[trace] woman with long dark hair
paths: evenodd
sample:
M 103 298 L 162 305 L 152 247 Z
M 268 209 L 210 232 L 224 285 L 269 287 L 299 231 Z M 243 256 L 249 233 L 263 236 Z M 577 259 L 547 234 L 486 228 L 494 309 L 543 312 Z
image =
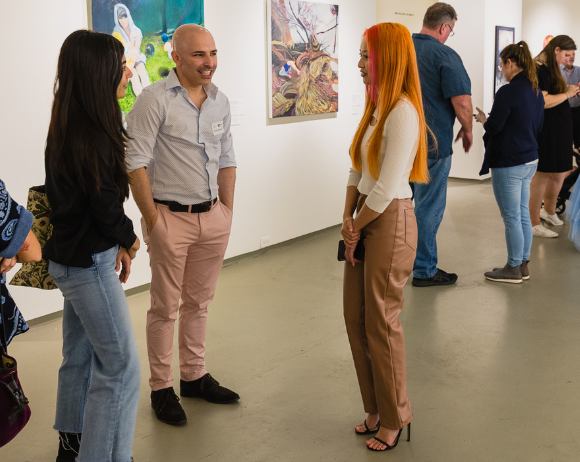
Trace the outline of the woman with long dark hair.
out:
M 363 435 L 377 433 L 367 441 L 367 448 L 376 452 L 396 447 L 403 428 L 408 425 L 408 440 L 412 415 L 406 385 L 405 345 L 399 315 L 403 307 L 403 288 L 413 268 L 417 245 L 417 228 L 409 182 L 427 183 L 428 179 L 427 158 L 427 135 L 415 49 L 409 32 L 402 24 L 382 23 L 366 29 L 361 45 L 359 67 L 367 92 L 365 111 L 350 148 L 352 166 L 347 186 L 342 232 L 346 247 L 346 260 L 344 279 L 344 316 L 365 411 L 368 417 L 355 428 L 355 433 Z M 360 238 L 364 240 L 364 263 L 355 259 L 354 252 Z
M 541 220 L 556 226 L 564 224 L 556 214 L 557 199 L 567 172 L 572 171 L 573 129 L 573 123 L 570 105 L 568 99 L 577 95 L 580 91 L 579 87 L 575 85 L 566 85 L 559 66 L 565 62 L 576 48 L 574 41 L 567 35 L 558 35 L 550 41 L 536 58 L 539 87 L 542 91 L 545 101 L 545 110 L 543 127 L 538 136 L 539 154 L 539 161 L 536 173 L 531 182 L 530 199 L 530 213 L 534 236 L 553 238 L 559 234 L 541 225 Z
M 72 33 L 65 41 L 60 52 L 54 90 L 54 98 L 45 154 L 46 190 L 52 209 L 50 219 L 53 226 L 53 234 L 44 247 L 43 255 L 49 262 L 49 271 L 64 296 L 63 323 L 63 360 L 59 373 L 55 428 L 61 434 L 57 462 L 130 462 L 139 393 L 140 369 L 136 344 L 122 283 L 126 282 L 130 272 L 131 262 L 140 246 L 131 221 L 124 213 L 123 204 L 129 193 L 129 183 L 125 163 L 125 132 L 117 99 L 124 97 L 131 71 L 127 68 L 122 44 L 112 36 L 81 30 Z
M 496 268 L 485 273 L 486 279 L 498 282 L 519 283 L 529 278 L 529 262 L 533 235 L 529 209 L 530 183 L 536 171 L 538 160 L 538 147 L 537 136 L 542 126 L 544 115 L 544 98 L 538 86 L 536 66 L 526 42 L 522 41 L 505 47 L 500 54 L 500 69 L 508 84 L 500 88 L 496 94 L 489 118 L 478 108 L 477 121 L 482 123 L 486 132 L 484 138 L 486 148 L 483 166 L 479 175 L 488 174 L 491 167 L 493 191 L 504 222 L 508 256 L 507 264 L 501 268 Z

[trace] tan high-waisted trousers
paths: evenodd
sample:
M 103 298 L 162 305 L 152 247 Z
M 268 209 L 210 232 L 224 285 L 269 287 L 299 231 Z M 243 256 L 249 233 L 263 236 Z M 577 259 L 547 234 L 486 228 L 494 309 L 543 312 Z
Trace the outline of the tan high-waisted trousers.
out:
M 346 261 L 344 277 L 344 317 L 362 397 L 365 413 L 379 413 L 382 427 L 397 430 L 407 425 L 412 419 L 410 403 L 406 393 L 406 371 L 404 337 L 399 315 L 403 307 L 403 289 L 413 268 L 417 242 L 417 227 L 411 198 L 392 201 L 382 214 L 363 229 L 361 234 L 365 241 L 365 252 L 364 261 L 353 266 Z M 357 210 L 364 204 L 366 196 L 360 195 Z

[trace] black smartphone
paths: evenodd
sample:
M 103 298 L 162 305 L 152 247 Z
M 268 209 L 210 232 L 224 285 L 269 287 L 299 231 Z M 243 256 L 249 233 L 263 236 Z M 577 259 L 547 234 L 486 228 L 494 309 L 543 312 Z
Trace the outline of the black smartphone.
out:
M 355 260 L 363 261 L 365 252 L 364 241 L 363 239 L 359 240 L 355 249 L 354 256 Z M 345 245 L 344 240 L 340 240 L 338 247 L 338 253 L 337 257 L 338 261 L 346 261 L 345 253 L 346 249 Z

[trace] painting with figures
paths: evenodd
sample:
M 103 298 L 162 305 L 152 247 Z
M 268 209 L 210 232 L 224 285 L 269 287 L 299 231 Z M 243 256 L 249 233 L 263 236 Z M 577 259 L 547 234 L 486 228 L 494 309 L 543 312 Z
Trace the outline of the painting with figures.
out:
M 133 74 L 128 87 L 126 97 L 119 101 L 124 114 L 129 112 L 136 98 L 144 88 L 156 81 L 166 77 L 175 65 L 172 58 L 172 38 L 174 30 L 181 25 L 189 23 L 204 25 L 204 0 L 121 0 L 89 0 L 89 23 L 93 30 L 112 35 L 124 45 L 127 64 Z
M 338 112 L 338 50 L 339 6 L 334 4 L 316 3 L 293 0 L 268 0 L 269 32 L 268 62 L 270 110 L 270 118 L 330 113 Z

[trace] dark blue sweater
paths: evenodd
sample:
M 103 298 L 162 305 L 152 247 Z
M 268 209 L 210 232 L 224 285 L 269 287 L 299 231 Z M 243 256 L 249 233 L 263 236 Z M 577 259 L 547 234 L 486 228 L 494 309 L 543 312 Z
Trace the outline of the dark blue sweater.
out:
M 524 164 L 538 159 L 538 148 L 537 137 L 543 125 L 544 113 L 544 100 L 542 92 L 534 90 L 531 83 L 523 71 L 512 78 L 510 83 L 500 88 L 496 94 L 490 115 L 483 127 L 486 132 L 483 138 L 486 147 L 484 160 L 480 175 L 488 174 L 490 168 L 510 167 Z

